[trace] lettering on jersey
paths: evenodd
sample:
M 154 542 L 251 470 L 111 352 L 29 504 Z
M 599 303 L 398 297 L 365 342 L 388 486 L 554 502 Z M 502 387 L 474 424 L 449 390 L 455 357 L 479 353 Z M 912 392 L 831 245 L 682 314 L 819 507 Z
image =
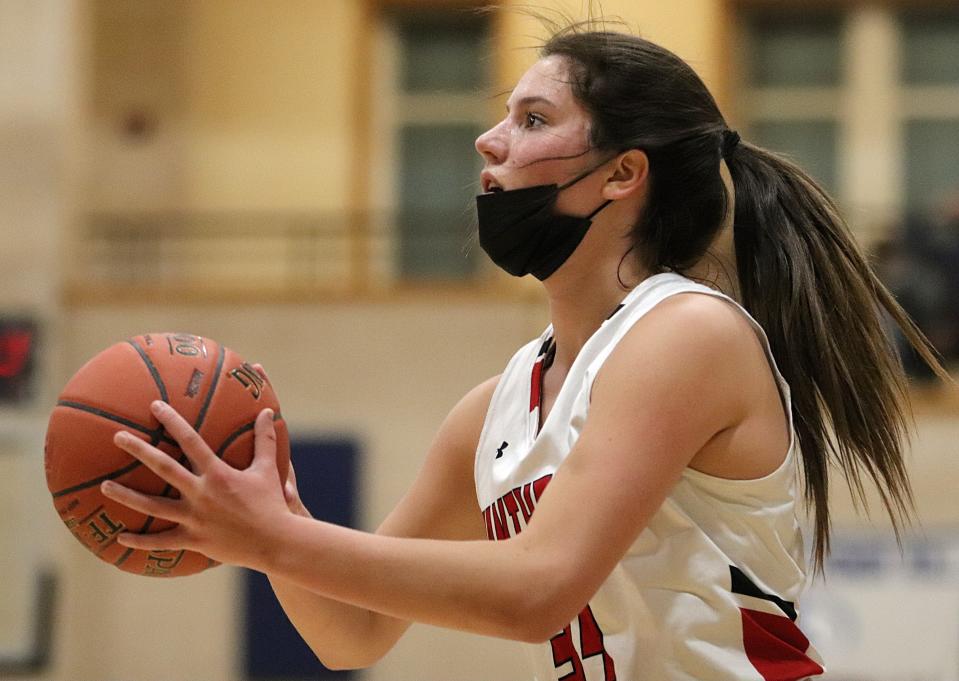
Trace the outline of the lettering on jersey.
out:
M 602 661 L 602 681 L 617 681 L 615 666 L 612 658 L 605 649 L 603 634 L 589 605 L 580 612 L 577 619 L 579 627 L 579 650 L 574 646 L 573 623 L 569 624 L 560 632 L 550 639 L 550 643 L 555 669 L 568 672 L 559 678 L 569 681 L 589 681 L 594 678 L 598 680 L 600 677 L 588 673 L 585 662 L 591 658 L 596 657 Z
M 747 607 L 740 607 L 743 635 L 744 653 L 765 681 L 795 681 L 824 673 L 822 666 L 808 656 L 810 642 L 795 623 L 797 613 L 794 604 L 775 595 L 764 592 L 748 576 L 735 566 L 730 566 L 730 589 L 732 593 L 768 601 L 776 605 L 783 615 L 776 614 Z
M 552 638 L 550 644 L 555 668 L 566 673 L 560 678 L 570 681 L 591 681 L 595 679 L 605 681 L 617 681 L 614 661 L 605 648 L 603 634 L 588 603 L 577 617 L 579 636 L 574 638 L 572 622 Z M 489 540 L 502 540 L 517 536 L 527 526 L 538 503 L 552 478 L 551 473 L 513 489 L 483 510 Z M 601 677 L 589 674 L 583 661 L 594 657 L 601 661 Z M 579 644 L 578 650 L 574 642 L 577 637 Z
M 553 475 L 547 475 L 512 490 L 498 499 L 483 511 L 489 540 L 503 540 L 519 534 L 527 525 L 539 500 Z
M 503 455 L 505 450 L 509 445 L 508 441 L 503 441 L 502 445 L 498 448 L 494 459 L 500 459 Z

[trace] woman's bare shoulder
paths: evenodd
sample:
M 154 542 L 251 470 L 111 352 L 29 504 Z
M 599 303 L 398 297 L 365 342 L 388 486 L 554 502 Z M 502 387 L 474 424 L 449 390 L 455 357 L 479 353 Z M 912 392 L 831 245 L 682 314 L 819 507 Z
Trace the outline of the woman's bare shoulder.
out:
M 655 306 L 629 329 L 605 362 L 594 384 L 594 394 L 605 391 L 606 386 L 615 386 L 611 396 L 627 401 L 636 397 L 629 386 L 638 387 L 640 397 L 659 391 L 683 398 L 687 404 L 703 405 L 713 396 L 722 396 L 719 422 L 736 420 L 745 414 L 752 372 L 766 369 L 762 346 L 748 317 L 730 301 L 713 295 L 691 292 L 674 294 Z

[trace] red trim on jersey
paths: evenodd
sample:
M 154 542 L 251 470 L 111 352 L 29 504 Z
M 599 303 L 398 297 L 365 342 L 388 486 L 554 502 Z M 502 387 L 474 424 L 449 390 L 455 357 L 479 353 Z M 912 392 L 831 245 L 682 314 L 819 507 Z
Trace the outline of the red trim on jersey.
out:
M 542 388 L 542 373 L 544 357 L 540 357 L 535 361 L 532 371 L 529 410 L 531 414 L 540 405 Z
M 787 617 L 744 608 L 740 608 L 742 618 L 744 651 L 747 657 L 765 681 L 795 681 L 823 673 L 823 668 L 807 656 L 806 652 L 809 648 L 809 641 L 798 627 Z
M 532 369 L 531 376 L 530 403 L 529 410 L 531 414 L 537 407 L 541 406 L 543 375 L 544 368 L 548 368 L 552 362 L 553 354 L 555 350 L 552 337 L 546 339 L 542 345 L 538 353 Z
M 551 474 L 542 477 L 534 481 L 532 486 L 536 501 L 538 502 L 551 479 L 552 475 Z

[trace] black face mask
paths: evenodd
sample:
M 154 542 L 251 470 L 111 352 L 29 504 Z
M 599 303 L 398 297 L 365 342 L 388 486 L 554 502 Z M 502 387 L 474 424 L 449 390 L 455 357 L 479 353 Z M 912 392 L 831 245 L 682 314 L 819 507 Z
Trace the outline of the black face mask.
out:
M 585 218 L 553 212 L 559 192 L 584 178 L 596 170 L 598 166 L 583 173 L 564 185 L 540 185 L 512 190 L 487 193 L 476 197 L 479 239 L 480 245 L 495 264 L 516 277 L 532 273 L 538 280 L 544 280 L 554 273 L 573 253 L 588 231 L 593 217 L 613 201 L 607 200 Z

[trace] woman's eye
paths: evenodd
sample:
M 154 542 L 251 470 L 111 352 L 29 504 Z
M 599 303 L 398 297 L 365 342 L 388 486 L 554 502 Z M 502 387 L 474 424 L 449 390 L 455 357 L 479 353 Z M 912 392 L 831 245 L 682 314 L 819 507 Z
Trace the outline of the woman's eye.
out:
M 545 123 L 543 118 L 537 114 L 533 113 L 527 113 L 525 119 L 526 127 L 536 127 Z

